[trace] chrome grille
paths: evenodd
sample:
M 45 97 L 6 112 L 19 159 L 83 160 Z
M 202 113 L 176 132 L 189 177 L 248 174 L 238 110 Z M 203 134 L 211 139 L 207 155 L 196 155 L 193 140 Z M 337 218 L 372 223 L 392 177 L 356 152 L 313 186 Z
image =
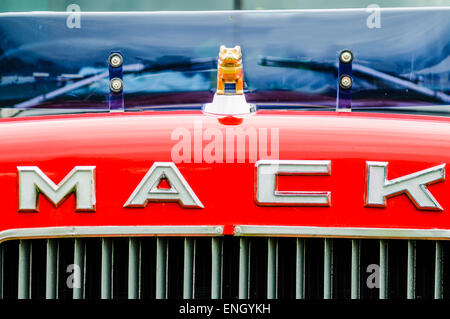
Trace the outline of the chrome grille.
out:
M 450 252 L 450 244 L 446 241 L 418 240 L 305 238 L 247 237 L 144 237 L 11 240 L 0 244 L 0 299 L 84 299 L 127 299 L 163 299 L 168 298 L 187 299 L 224 298 L 244 299 L 248 298 L 347 299 L 379 299 L 450 298 L 450 270 L 445 261 Z M 79 286 L 70 287 L 74 272 L 80 279 Z M 380 270 L 371 277 L 373 269 Z M 79 267 L 75 273 L 73 264 Z

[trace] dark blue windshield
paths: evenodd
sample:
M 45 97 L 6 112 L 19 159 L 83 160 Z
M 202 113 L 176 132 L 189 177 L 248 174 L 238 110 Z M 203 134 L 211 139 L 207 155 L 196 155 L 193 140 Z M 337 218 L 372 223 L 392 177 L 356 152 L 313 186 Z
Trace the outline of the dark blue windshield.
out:
M 0 14 L 0 107 L 21 108 L 42 108 L 107 109 L 109 95 L 107 58 L 111 52 L 120 51 L 124 58 L 124 101 L 126 109 L 144 108 L 156 105 L 195 105 L 211 101 L 216 85 L 216 68 L 215 63 L 220 45 L 242 46 L 246 95 L 249 102 L 264 104 L 298 104 L 324 106 L 335 106 L 338 53 L 345 48 L 354 52 L 354 82 L 352 93 L 353 107 L 371 107 L 405 105 L 450 105 L 450 9 L 438 8 L 418 9 L 381 9 L 379 26 L 370 25 L 368 21 L 373 13 L 365 9 L 333 10 L 275 11 L 170 12 L 154 13 L 81 13 L 79 28 L 68 25 L 69 13 L 34 13 Z

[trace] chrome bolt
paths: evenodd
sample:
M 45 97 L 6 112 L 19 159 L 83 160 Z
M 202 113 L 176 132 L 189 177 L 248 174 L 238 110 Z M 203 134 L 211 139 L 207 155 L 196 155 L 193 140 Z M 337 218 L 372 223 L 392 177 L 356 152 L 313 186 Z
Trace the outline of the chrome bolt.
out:
M 117 78 L 114 78 L 110 80 L 110 90 L 115 93 L 120 93 L 123 89 L 123 83 L 121 79 Z
M 121 66 L 123 62 L 123 57 L 118 53 L 113 53 L 109 56 L 108 61 L 109 65 L 112 67 L 116 68 Z
M 352 62 L 353 58 L 353 53 L 351 51 L 347 50 L 343 50 L 340 54 L 339 59 L 340 57 L 340 61 L 344 63 L 348 63 Z
M 352 86 L 352 78 L 350 76 L 346 75 L 342 75 L 339 80 L 339 84 L 341 88 L 346 89 L 350 89 Z

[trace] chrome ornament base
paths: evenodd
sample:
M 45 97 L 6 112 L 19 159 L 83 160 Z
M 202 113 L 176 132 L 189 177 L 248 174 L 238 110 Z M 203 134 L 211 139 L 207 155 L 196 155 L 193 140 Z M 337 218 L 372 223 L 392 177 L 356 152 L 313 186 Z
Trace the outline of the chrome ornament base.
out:
M 234 115 L 247 114 L 252 113 L 256 111 L 256 105 L 248 103 L 247 102 L 244 94 L 240 95 L 236 94 L 225 94 L 221 95 L 215 94 L 212 102 L 203 105 L 203 112 L 221 115 Z

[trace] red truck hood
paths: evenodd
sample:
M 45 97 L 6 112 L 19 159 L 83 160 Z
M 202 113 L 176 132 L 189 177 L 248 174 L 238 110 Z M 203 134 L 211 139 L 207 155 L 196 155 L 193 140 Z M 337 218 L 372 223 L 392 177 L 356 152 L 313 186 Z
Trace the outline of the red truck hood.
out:
M 119 113 L 72 115 L 0 120 L 0 201 L 2 205 L 0 224 L 0 240 L 24 236 L 35 237 L 58 236 L 188 234 L 244 234 L 311 235 L 357 237 L 427 237 L 446 238 L 450 229 L 450 210 L 449 183 L 445 180 L 426 187 L 444 209 L 439 211 L 425 211 L 416 208 L 407 195 L 401 194 L 388 199 L 385 209 L 364 206 L 367 161 L 388 162 L 388 178 L 392 179 L 432 167 L 450 162 L 450 119 L 434 117 L 378 114 L 290 111 L 263 111 L 241 118 L 222 118 L 197 111 Z M 331 170 L 328 176 L 278 176 L 278 189 L 288 191 L 330 191 L 330 207 L 281 206 L 260 206 L 255 201 L 256 167 L 248 137 L 244 147 L 235 147 L 232 154 L 226 154 L 227 143 L 237 144 L 236 138 L 229 138 L 238 128 L 258 139 L 257 160 L 265 159 L 266 155 L 260 153 L 263 143 L 268 149 L 267 156 L 277 160 L 331 160 Z M 96 208 L 91 212 L 79 212 L 75 210 L 75 196 L 71 195 L 57 208 L 40 195 L 38 212 L 18 212 L 18 166 L 38 166 L 56 185 L 76 166 L 95 166 Z M 151 202 L 143 208 L 124 207 L 125 203 L 154 162 L 174 162 L 179 171 L 205 208 L 186 208 L 176 202 Z M 183 133 L 192 149 L 185 148 L 182 161 L 173 157 L 174 147 L 180 147 Z M 212 152 L 211 135 L 222 139 L 223 154 Z M 244 163 L 238 163 L 238 154 L 245 154 Z M 279 154 L 270 154 L 271 149 Z

